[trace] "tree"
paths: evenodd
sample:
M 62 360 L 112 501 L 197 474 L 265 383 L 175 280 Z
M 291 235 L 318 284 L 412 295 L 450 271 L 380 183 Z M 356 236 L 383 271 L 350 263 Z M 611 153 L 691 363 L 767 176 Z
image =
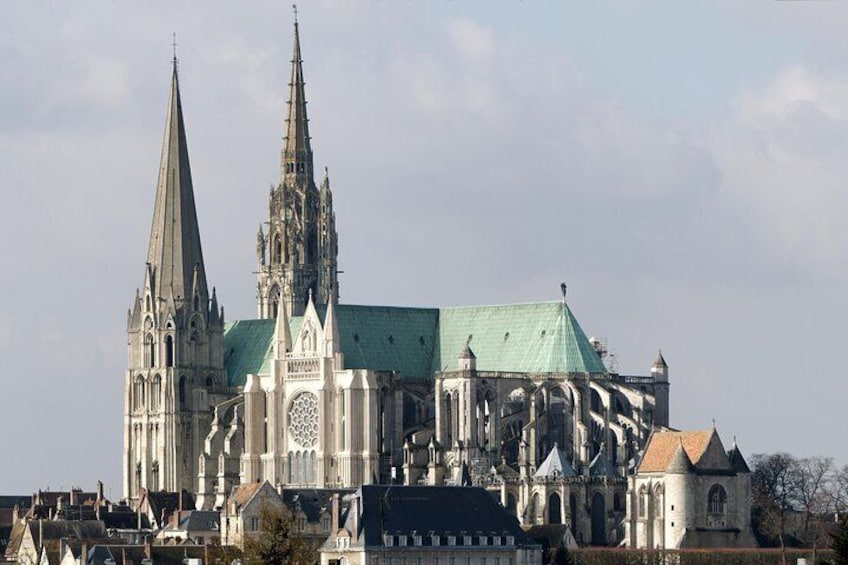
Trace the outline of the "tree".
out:
M 848 565 L 848 517 L 840 519 L 838 530 L 835 533 L 831 534 L 831 546 L 834 552 L 834 565 Z
M 260 516 L 259 533 L 248 537 L 244 541 L 244 565 L 313 565 L 318 562 L 319 556 L 316 545 L 305 538 L 297 529 L 294 517 L 291 511 L 285 506 L 278 508 L 264 502 L 260 509 Z
M 208 561 L 210 565 L 230 565 L 242 559 L 243 555 L 242 551 L 236 547 L 231 545 L 222 545 L 219 537 L 214 537 L 208 548 Z
M 790 516 L 799 506 L 801 473 L 797 460 L 789 453 L 777 453 L 773 454 L 755 454 L 752 459 L 753 464 L 752 481 L 752 494 L 753 500 L 752 525 L 759 538 L 767 543 L 776 541 L 782 551 L 783 564 L 786 564 L 786 542 Z
M 823 535 L 825 522 L 832 506 L 832 488 L 834 471 L 832 458 L 817 456 L 797 460 L 798 472 L 798 499 L 803 514 L 803 526 L 800 537 L 805 544 L 813 547 L 813 561 L 816 561 L 816 550 Z

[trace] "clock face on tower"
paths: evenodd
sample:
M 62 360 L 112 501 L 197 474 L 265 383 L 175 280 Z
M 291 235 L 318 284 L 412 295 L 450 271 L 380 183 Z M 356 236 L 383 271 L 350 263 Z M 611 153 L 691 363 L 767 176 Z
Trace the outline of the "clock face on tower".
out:
M 316 395 L 310 392 L 301 392 L 294 399 L 291 404 L 289 412 L 289 429 L 294 442 L 301 447 L 312 447 L 316 445 L 318 439 L 319 423 L 319 414 L 318 401 Z

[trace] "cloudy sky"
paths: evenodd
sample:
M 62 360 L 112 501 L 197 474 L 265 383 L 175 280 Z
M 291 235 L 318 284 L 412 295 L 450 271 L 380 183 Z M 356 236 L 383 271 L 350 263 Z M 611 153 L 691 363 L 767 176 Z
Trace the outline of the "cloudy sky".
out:
M 587 333 L 607 339 L 623 372 L 644 374 L 661 347 L 672 371 L 671 425 L 689 429 L 716 425 L 727 444 L 735 434 L 745 454 L 785 450 L 800 456 L 824 453 L 845 464 L 844 424 L 848 254 L 848 46 L 848 3 L 823 1 L 601 2 L 363 1 L 302 1 L 300 19 L 316 169 L 329 165 L 339 232 L 342 301 L 349 303 L 439 306 L 557 299 L 561 280 L 569 284 L 569 301 Z M 57 1 L 0 3 L 0 177 L 4 213 L 0 228 L 0 403 L 4 434 L 0 492 L 9 494 L 104 481 L 116 499 L 120 494 L 126 311 L 143 276 L 170 72 L 171 33 L 177 34 L 184 108 L 207 270 L 230 319 L 254 317 L 255 231 L 266 216 L 267 190 L 276 177 L 292 36 L 292 9 L 285 2 L 150 2 Z

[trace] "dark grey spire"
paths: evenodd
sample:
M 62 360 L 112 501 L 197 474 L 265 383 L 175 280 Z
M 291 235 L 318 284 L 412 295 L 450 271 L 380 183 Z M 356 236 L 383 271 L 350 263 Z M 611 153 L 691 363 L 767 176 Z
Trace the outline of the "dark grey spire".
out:
M 152 292 L 155 297 L 164 297 L 173 292 L 173 296 L 191 300 L 193 290 L 205 306 L 208 295 L 207 285 L 194 199 L 191 173 L 180 97 L 176 59 L 174 59 L 171 88 L 169 97 L 164 135 L 147 262 L 153 269 L 154 276 Z
M 306 108 L 305 85 L 303 74 L 302 61 L 298 27 L 298 23 L 295 19 L 294 28 L 294 39 L 291 74 L 289 86 L 288 110 L 286 120 L 286 136 L 281 158 L 281 178 L 294 174 L 311 180 L 313 176 L 313 162 Z

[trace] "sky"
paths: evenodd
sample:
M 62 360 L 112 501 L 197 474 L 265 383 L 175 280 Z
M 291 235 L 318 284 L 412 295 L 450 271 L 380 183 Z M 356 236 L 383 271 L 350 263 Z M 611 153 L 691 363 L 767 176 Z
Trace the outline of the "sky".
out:
M 343 303 L 430 306 L 510 303 L 559 299 L 559 282 L 568 283 L 570 305 L 586 333 L 606 340 L 622 373 L 646 375 L 660 347 L 671 369 L 671 425 L 685 430 L 716 427 L 728 446 L 735 435 L 744 454 L 784 451 L 800 456 L 825 455 L 847 464 L 843 410 L 848 384 L 843 376 L 848 269 L 848 43 L 846 2 L 741 0 L 707 2 L 459 1 L 309 1 L 298 5 L 315 169 L 329 168 L 339 233 L 340 290 Z M 277 179 L 292 38 L 292 9 L 285 2 L 164 1 L 0 2 L 0 179 L 4 211 L 0 229 L 0 403 L 5 435 L 0 470 L 0 493 L 27 494 L 41 488 L 93 487 L 99 478 L 114 499 L 120 496 L 127 311 L 143 278 L 170 76 L 172 33 L 176 33 L 183 106 L 207 274 L 230 320 L 255 317 L 255 232 L 267 215 L 267 190 Z

